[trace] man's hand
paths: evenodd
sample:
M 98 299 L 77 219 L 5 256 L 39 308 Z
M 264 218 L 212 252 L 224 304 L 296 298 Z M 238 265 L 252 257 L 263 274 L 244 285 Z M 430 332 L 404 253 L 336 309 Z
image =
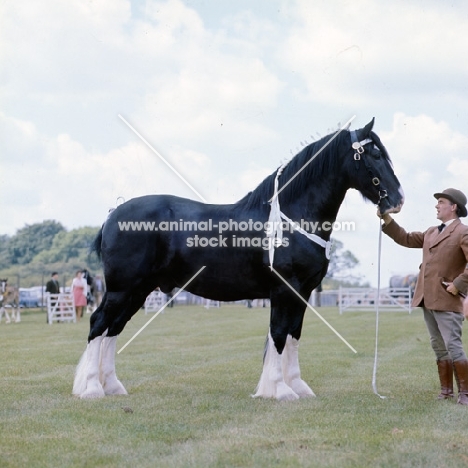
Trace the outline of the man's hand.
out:
M 448 283 L 446 290 L 450 293 L 455 296 L 458 295 L 459 291 L 458 290 L 453 284 L 454 283 Z
M 385 225 L 387 225 L 394 219 L 388 214 L 381 215 L 380 210 L 378 207 L 377 212 L 377 216 L 382 219 Z
M 463 311 L 465 319 L 468 319 L 468 297 L 464 299 L 463 306 Z

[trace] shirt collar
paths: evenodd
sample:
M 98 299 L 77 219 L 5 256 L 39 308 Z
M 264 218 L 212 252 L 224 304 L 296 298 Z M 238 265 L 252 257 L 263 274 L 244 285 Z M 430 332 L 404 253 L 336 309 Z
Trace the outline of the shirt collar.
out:
M 445 225 L 445 227 L 447 227 L 453 222 L 457 219 L 455 218 L 453 219 L 451 219 L 444 223 Z

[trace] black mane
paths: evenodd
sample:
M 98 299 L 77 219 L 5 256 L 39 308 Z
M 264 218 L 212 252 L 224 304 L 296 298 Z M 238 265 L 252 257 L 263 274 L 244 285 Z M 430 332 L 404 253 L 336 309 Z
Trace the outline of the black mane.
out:
M 308 145 L 295 156 L 284 169 L 279 181 L 279 189 L 303 168 L 302 172 L 295 177 L 281 193 L 281 200 L 287 203 L 297 198 L 297 194 L 305 191 L 312 178 L 331 171 L 336 171 L 341 164 L 339 160 L 336 156 L 338 146 L 340 146 L 345 138 L 349 138 L 347 131 L 341 131 L 339 135 L 331 134 L 319 140 Z M 259 184 L 257 188 L 250 192 L 237 203 L 239 204 L 245 204 L 247 208 L 260 205 L 268 202 L 273 195 L 274 182 L 278 168 L 275 172 L 268 176 Z M 320 153 L 310 164 L 306 164 L 319 150 Z M 332 139 L 333 139 L 325 148 L 323 147 Z
M 342 163 L 336 156 L 338 147 L 345 142 L 345 139 L 349 139 L 349 131 L 338 131 L 339 134 L 334 133 L 308 145 L 296 155 L 294 157 L 285 168 L 279 180 L 279 189 L 293 177 L 298 174 L 288 185 L 281 193 L 281 200 L 286 203 L 294 201 L 298 194 L 306 190 L 307 186 L 313 178 L 318 177 L 325 173 L 338 171 Z M 252 191 L 238 201 L 238 205 L 244 205 L 248 208 L 265 204 L 270 200 L 273 195 L 274 182 L 278 168 L 275 172 L 268 176 Z M 380 138 L 373 132 L 371 132 L 371 137 L 383 156 L 391 163 L 389 155 L 386 149 L 381 142 Z M 306 166 L 307 162 L 320 150 L 320 153 L 311 163 Z M 305 169 L 298 175 L 301 168 Z

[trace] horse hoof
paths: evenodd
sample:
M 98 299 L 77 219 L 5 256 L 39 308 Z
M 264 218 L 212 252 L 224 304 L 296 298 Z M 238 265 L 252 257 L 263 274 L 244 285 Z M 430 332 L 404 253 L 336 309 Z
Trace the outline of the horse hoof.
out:
M 291 401 L 299 399 L 299 395 L 290 387 L 284 383 L 277 386 L 276 397 L 277 401 Z
M 104 391 L 105 395 L 128 395 L 128 393 L 122 383 L 118 380 L 117 380 L 110 385 L 104 385 Z
M 316 396 L 312 390 L 307 384 L 306 382 L 301 379 L 300 379 L 293 381 L 290 385 L 290 386 L 295 393 L 301 398 L 308 397 L 314 397 Z
M 285 393 L 277 396 L 277 400 L 282 402 L 285 401 L 292 401 L 297 400 L 299 399 L 299 395 L 298 395 L 294 392 L 288 392 L 290 393 Z
M 78 397 L 80 397 L 80 399 L 97 399 L 102 398 L 105 396 L 104 392 L 97 392 L 99 391 L 92 392 L 88 392 L 86 391 Z
M 105 395 L 105 393 L 102 387 L 103 386 L 94 386 L 91 388 L 87 389 L 78 396 L 82 399 L 94 399 L 103 398 Z

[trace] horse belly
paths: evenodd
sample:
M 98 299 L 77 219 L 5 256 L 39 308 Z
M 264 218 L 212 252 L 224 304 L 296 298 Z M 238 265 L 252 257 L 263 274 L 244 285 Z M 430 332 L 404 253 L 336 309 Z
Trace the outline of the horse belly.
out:
M 221 251 L 212 250 L 185 252 L 182 262 L 177 262 L 172 271 L 179 277 L 178 287 L 190 271 L 191 276 L 204 266 L 203 270 L 186 289 L 190 292 L 214 300 L 230 301 L 246 299 L 269 298 L 269 278 L 268 269 L 263 263 L 263 253 L 258 251 L 240 251 L 240 249 L 226 248 Z M 181 276 L 177 274 L 183 272 Z

